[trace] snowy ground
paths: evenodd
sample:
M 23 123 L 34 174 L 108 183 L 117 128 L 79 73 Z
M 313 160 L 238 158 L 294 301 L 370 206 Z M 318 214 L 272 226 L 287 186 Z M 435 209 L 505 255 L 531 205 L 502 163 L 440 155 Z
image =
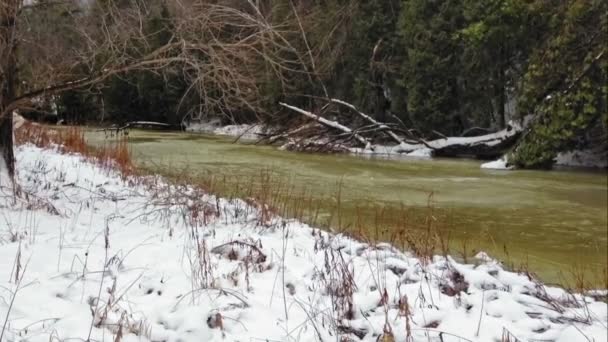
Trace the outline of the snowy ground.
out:
M 0 326 L 8 316 L 1 341 L 182 341 L 502 341 L 516 341 L 607 341 L 607 305 L 585 296 L 569 294 L 561 289 L 542 286 L 523 276 L 503 270 L 499 263 L 481 255 L 476 265 L 466 265 L 438 256 L 427 262 L 398 251 L 386 244 L 372 246 L 341 236 L 324 233 L 297 222 L 269 217 L 245 201 L 214 198 L 190 187 L 169 185 L 156 178 L 122 180 L 118 174 L 99 168 L 80 157 L 27 146 L 18 147 L 18 179 L 22 194 L 15 200 L 6 188 L 0 198 Z

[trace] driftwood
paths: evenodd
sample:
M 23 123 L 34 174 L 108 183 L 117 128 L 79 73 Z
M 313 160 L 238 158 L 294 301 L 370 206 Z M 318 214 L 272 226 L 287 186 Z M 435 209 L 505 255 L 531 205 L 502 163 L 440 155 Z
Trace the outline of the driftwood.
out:
M 349 152 L 349 148 L 346 145 L 332 141 L 328 141 L 309 139 L 295 139 L 289 138 L 286 143 L 281 146 L 281 150 L 304 152 L 329 153 L 345 153 Z
M 399 144 L 403 144 L 404 140 L 398 136 L 385 124 L 377 121 L 368 115 L 360 111 L 353 105 L 344 101 L 336 99 L 329 100 L 333 103 L 339 104 L 348 107 L 364 119 L 372 124 L 377 126 L 378 130 L 386 131 L 384 132 Z
M 349 128 L 337 122 L 329 120 L 305 110 L 280 102 L 279 104 L 284 107 L 299 113 L 312 119 L 328 127 L 341 131 L 346 134 L 350 135 L 354 138 L 366 149 L 373 149 L 370 141 L 356 132 Z
M 486 134 L 492 133 L 492 129 L 488 128 L 478 127 L 472 127 L 463 131 L 460 135 L 460 137 L 474 136 L 473 132 L 482 132 Z
M 426 150 L 428 155 L 432 156 L 443 157 L 470 156 L 485 159 L 489 159 L 499 157 L 508 151 L 518 140 L 522 132 L 522 128 L 518 124 L 510 123 L 507 128 L 494 133 L 472 137 L 449 137 L 428 141 L 423 141 L 417 144 L 401 144 L 393 148 L 390 152 L 405 154 Z M 420 153 L 417 155 L 424 155 L 425 153 Z
M 289 137 L 297 134 L 309 129 L 313 128 L 316 123 L 314 124 L 305 124 L 294 129 L 288 131 L 284 133 L 275 134 L 267 137 L 266 139 L 268 144 L 273 144 L 279 140 L 289 138 Z
M 157 122 L 149 121 L 133 121 L 127 123 L 121 127 L 117 128 L 120 130 L 134 127 L 145 128 L 171 129 L 175 126 L 169 125 L 171 124 Z
M 109 132 L 113 133 L 114 132 L 118 133 L 125 130 L 129 128 L 153 128 L 165 130 L 169 130 L 175 128 L 175 126 L 170 124 L 150 121 L 133 121 L 125 124 L 121 126 L 116 126 L 114 125 L 110 127 L 104 128 L 97 130 L 98 131 Z
M 314 120 L 330 130 L 296 141 L 292 137 L 311 127 L 309 123 L 286 132 L 269 137 L 269 141 L 275 142 L 281 139 L 287 139 L 286 148 L 310 150 L 322 146 L 321 150 L 333 151 L 327 146 L 335 143 L 338 147 L 336 151 L 345 149 L 343 137 L 354 138 L 364 148 L 360 150 L 354 149 L 354 151 L 374 151 L 375 146 L 371 143 L 373 136 L 368 136 L 382 132 L 396 142 L 396 146 L 385 147 L 386 153 L 396 153 L 407 154 L 417 152 L 416 155 L 425 155 L 449 157 L 454 156 L 472 156 L 485 159 L 494 158 L 502 155 L 515 145 L 523 130 L 521 126 L 511 122 L 504 130 L 479 136 L 465 137 L 446 137 L 441 134 L 442 138 L 429 141 L 419 138 L 411 138 L 412 130 L 405 131 L 395 128 L 391 128 L 388 124 L 380 122 L 368 115 L 360 111 L 352 104 L 336 99 L 329 99 L 329 103 L 337 104 L 348 108 L 367 121 L 370 125 L 354 128 L 348 127 L 338 122 L 327 119 L 321 116 L 291 105 L 279 103 L 284 107 L 294 111 Z M 332 130 L 340 132 L 333 139 L 331 135 Z M 410 139 L 400 136 L 397 132 L 410 137 Z
M 473 156 L 484 159 L 495 158 L 500 156 L 507 152 L 517 141 L 522 131 L 521 126 L 514 124 L 509 124 L 508 127 L 498 132 L 474 137 L 462 137 L 439 139 L 427 143 L 433 149 L 432 156 L 443 156 L 447 157 L 456 156 Z

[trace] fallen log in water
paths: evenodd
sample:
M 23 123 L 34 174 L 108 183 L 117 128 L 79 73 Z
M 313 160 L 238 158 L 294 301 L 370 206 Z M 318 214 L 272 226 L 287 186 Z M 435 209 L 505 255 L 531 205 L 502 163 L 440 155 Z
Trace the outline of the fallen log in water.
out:
M 449 137 L 428 141 L 421 140 L 421 142 L 416 144 L 403 143 L 390 148 L 389 153 L 410 154 L 418 156 L 450 157 L 465 156 L 474 157 L 482 159 L 492 159 L 504 155 L 510 148 L 514 146 L 523 131 L 520 126 L 514 123 L 509 123 L 508 127 L 500 131 L 494 133 L 472 137 Z
M 176 129 L 175 125 L 165 123 L 150 121 L 132 121 L 120 126 L 115 125 L 97 130 L 103 132 L 111 134 L 118 134 L 122 132 L 126 135 L 128 134 L 127 129 L 132 128 L 150 128 L 154 129 L 167 130 Z
M 119 130 L 129 128 L 151 128 L 164 129 L 168 130 L 174 127 L 175 126 L 165 123 L 150 121 L 131 121 L 133 122 L 129 122 L 122 126 L 118 128 Z
M 316 121 L 331 130 L 340 131 L 340 135 L 354 138 L 364 148 L 354 151 L 359 152 L 374 153 L 376 147 L 371 142 L 374 137 L 363 136 L 383 132 L 398 144 L 387 149 L 388 153 L 424 155 L 448 157 L 457 156 L 471 156 L 485 159 L 496 158 L 506 153 L 517 141 L 523 131 L 520 125 L 510 122 L 505 129 L 497 132 L 471 137 L 445 137 L 428 141 L 421 138 L 413 139 L 406 139 L 396 134 L 396 130 L 391 129 L 386 123 L 379 122 L 370 116 L 360 111 L 353 105 L 337 99 L 329 99 L 330 103 L 338 104 L 349 108 L 372 125 L 355 128 L 351 128 L 300 108 L 282 103 L 280 105 Z M 273 142 L 279 139 L 291 137 L 302 131 L 304 126 L 273 137 Z M 293 140 L 290 140 L 290 150 L 302 146 L 310 147 L 310 141 L 306 144 L 294 144 Z M 328 142 L 332 140 L 319 135 L 324 142 L 322 144 L 326 150 Z M 339 141 L 340 146 L 337 150 L 344 150 L 343 141 Z
M 506 128 L 495 133 L 472 137 L 449 137 L 445 139 L 439 139 L 427 143 L 431 147 L 433 156 L 473 156 L 485 159 L 499 157 L 508 151 L 517 141 L 522 132 L 521 126 L 513 123 L 509 123 Z

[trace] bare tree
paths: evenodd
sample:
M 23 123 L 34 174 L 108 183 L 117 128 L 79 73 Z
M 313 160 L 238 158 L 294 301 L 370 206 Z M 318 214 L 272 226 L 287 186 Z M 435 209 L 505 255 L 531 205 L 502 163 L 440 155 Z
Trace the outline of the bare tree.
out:
M 2 159 L 0 162 L 0 171 L 3 167 L 7 168 L 9 176 L 12 178 L 14 174 L 14 163 L 12 130 L 13 124 L 12 119 L 12 115 L 5 115 L 15 96 L 15 72 L 16 38 L 16 21 L 17 15 L 20 5 L 20 1 L 16 0 L 8 0 L 0 3 L 0 151 L 2 155 Z
M 279 28 L 270 24 L 252 1 L 236 6 L 223 4 L 216 1 L 200 1 L 188 4 L 179 0 L 167 0 L 163 3 L 170 8 L 173 15 L 167 24 L 171 26 L 170 34 L 159 47 L 152 44 L 160 32 L 147 32 L 144 28 L 146 19 L 153 10 L 150 1 L 95 1 L 88 3 L 75 0 L 39 1 L 3 0 L 0 9 L 0 149 L 10 177 L 14 175 L 14 164 L 12 130 L 12 111 L 30 107 L 38 100 L 69 90 L 92 88 L 115 75 L 138 71 L 162 73 L 170 68 L 181 73 L 191 83 L 185 95 L 194 94 L 200 101 L 198 113 L 209 111 L 229 115 L 235 110 L 248 110 L 255 113 L 262 110 L 260 79 L 269 74 L 283 86 L 286 72 L 301 72 L 297 51 L 288 42 Z M 43 20 L 53 21 L 57 17 L 63 18 L 58 30 L 48 30 Z M 26 75 L 27 82 L 17 82 L 18 75 Z

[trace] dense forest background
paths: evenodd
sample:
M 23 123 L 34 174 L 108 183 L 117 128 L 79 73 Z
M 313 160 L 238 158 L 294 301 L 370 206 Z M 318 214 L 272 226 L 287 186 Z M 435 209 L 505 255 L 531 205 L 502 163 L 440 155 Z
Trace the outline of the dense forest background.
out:
M 110 77 L 90 87 L 67 91 L 43 100 L 35 111 L 52 111 L 68 123 L 117 123 L 135 120 L 149 120 L 178 124 L 191 120 L 220 120 L 224 123 L 265 122 L 272 125 L 287 125 L 301 118 L 280 108 L 278 101 L 287 102 L 314 112 L 326 103 L 319 99 L 331 97 L 348 101 L 383 122 L 399 121 L 424 137 L 465 135 L 502 129 L 509 120 L 526 121 L 532 128 L 525 132 L 511 159 L 521 166 L 536 167 L 548 164 L 558 151 L 588 147 L 607 149 L 608 114 L 607 105 L 608 58 L 605 53 L 608 36 L 608 6 L 606 0 L 567 0 L 555 1 L 533 0 L 328 0 L 208 0 L 254 15 L 259 15 L 280 34 L 282 48 L 273 47 L 274 60 L 281 58 L 287 61 L 278 78 L 273 63 L 255 58 L 241 58 L 235 66 L 256 77 L 249 87 L 234 89 L 234 94 L 227 94 L 225 89 L 214 90 L 215 83 L 206 84 L 204 94 L 193 84 L 192 77 L 176 64 L 148 71 L 137 70 Z M 77 5 L 54 6 L 23 14 L 36 33 L 54 39 L 58 51 L 76 49 L 70 40 L 69 27 L 76 18 L 85 18 L 92 25 L 102 26 L 108 0 L 90 0 Z M 175 41 L 183 10 L 174 3 L 158 0 L 113 0 L 117 8 L 130 6 L 137 1 L 145 10 L 138 29 L 149 39 L 129 41 L 129 51 L 141 55 Z M 19 79 L 24 85 L 35 79 L 35 55 L 26 48 L 19 59 Z M 218 36 L 242 35 L 242 30 L 232 26 L 215 30 Z M 239 96 L 252 97 L 255 101 L 230 101 Z M 214 33 L 200 39 L 217 39 Z

